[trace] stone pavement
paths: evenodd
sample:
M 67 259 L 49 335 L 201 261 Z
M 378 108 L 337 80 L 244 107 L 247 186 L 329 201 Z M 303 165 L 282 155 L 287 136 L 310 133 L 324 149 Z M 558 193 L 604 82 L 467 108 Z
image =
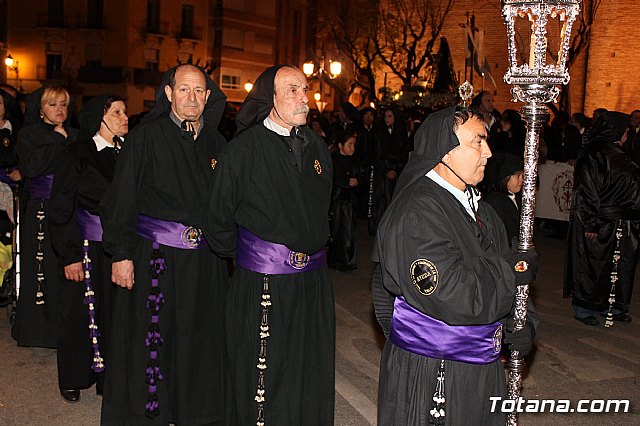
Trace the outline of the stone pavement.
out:
M 535 242 L 540 255 L 541 265 L 533 295 L 542 321 L 537 338 L 537 349 L 528 359 L 528 371 L 523 384 L 523 397 L 530 399 L 569 399 L 575 404 L 581 399 L 630 399 L 631 414 L 576 414 L 521 414 L 519 425 L 640 425 L 640 294 L 636 294 L 630 313 L 635 318 L 631 324 L 616 324 L 611 328 L 585 326 L 572 319 L 570 299 L 562 299 L 562 276 L 564 264 L 565 241 L 547 238 L 542 230 L 536 229 Z M 369 261 L 372 238 L 367 235 L 364 223 L 358 225 L 359 269 L 351 273 L 332 272 L 336 301 L 337 331 L 336 354 L 336 425 L 368 426 L 376 424 L 376 402 L 379 361 L 384 339 L 375 321 L 369 288 L 372 267 Z M 10 336 L 6 310 L 0 311 L 0 426 L 45 425 L 99 425 L 100 398 L 93 389 L 83 391 L 80 403 L 68 404 L 60 397 L 57 388 L 55 351 L 17 347 Z

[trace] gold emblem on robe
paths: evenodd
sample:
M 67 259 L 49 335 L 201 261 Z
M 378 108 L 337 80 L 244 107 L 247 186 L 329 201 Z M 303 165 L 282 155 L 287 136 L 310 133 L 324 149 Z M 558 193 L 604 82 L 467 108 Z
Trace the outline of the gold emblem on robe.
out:
M 322 168 L 320 163 L 317 159 L 315 160 L 314 161 L 314 169 L 318 175 L 322 174 Z
M 213 158 L 211 160 L 211 166 L 212 170 L 215 170 L 217 164 L 217 160 Z

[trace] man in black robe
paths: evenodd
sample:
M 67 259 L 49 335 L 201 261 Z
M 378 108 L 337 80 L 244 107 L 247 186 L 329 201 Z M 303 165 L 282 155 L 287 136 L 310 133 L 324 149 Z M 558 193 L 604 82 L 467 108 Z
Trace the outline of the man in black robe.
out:
M 332 163 L 325 144 L 318 135 L 304 126 L 308 111 L 306 78 L 296 67 L 280 65 L 269 68 L 259 77 L 237 116 L 238 133 L 218 159 L 209 207 L 209 218 L 205 227 L 207 239 L 214 250 L 223 255 L 235 256 L 235 266 L 226 304 L 225 325 L 228 345 L 230 389 L 228 425 L 262 424 L 284 426 L 315 425 L 333 425 L 334 398 L 335 315 L 333 293 L 326 261 L 325 245 L 329 236 L 328 214 L 332 179 Z
M 595 326 L 599 324 L 599 315 L 611 314 L 605 325 L 611 325 L 613 321 L 630 322 L 631 318 L 627 313 L 631 298 L 637 261 L 640 232 L 640 169 L 615 142 L 617 134 L 611 113 L 606 112 L 593 124 L 589 141 L 576 162 L 574 174 L 574 209 L 570 227 L 569 243 L 564 292 L 565 297 L 573 297 L 574 318 L 587 325 Z M 620 257 L 615 262 L 615 255 Z
M 415 149 L 399 181 L 394 198 L 379 226 L 373 260 L 381 262 L 374 281 L 374 302 L 378 319 L 389 337 L 384 348 L 381 361 L 378 406 L 378 424 L 399 426 L 439 424 L 454 425 L 504 425 L 504 413 L 491 412 L 490 396 L 506 398 L 506 384 L 504 368 L 499 359 L 502 337 L 502 320 L 511 312 L 516 285 L 531 282 L 537 269 L 536 253 L 515 253 L 510 250 L 504 228 L 494 209 L 480 201 L 475 185 L 482 180 L 486 163 L 491 154 L 486 141 L 487 131 L 481 118 L 460 107 L 452 107 L 430 115 L 417 132 Z M 529 320 L 524 328 L 505 339 L 511 349 L 526 354 L 530 349 L 535 330 Z
M 216 130 L 224 108 L 226 98 L 215 84 L 201 69 L 190 64 L 168 70 L 156 95 L 156 106 L 127 138 L 118 160 L 113 182 L 101 204 L 104 248 L 113 256 L 112 278 L 121 288 L 116 291 L 102 410 L 102 425 L 143 424 L 167 425 L 171 422 L 180 425 L 223 424 L 224 400 L 224 383 L 223 294 L 227 277 L 226 263 L 211 252 L 201 233 L 216 160 L 225 143 L 223 136 Z

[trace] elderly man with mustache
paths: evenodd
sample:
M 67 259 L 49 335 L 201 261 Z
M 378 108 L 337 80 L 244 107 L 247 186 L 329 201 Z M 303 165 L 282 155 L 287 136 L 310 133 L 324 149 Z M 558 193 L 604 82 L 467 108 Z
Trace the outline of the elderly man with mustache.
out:
M 269 68 L 259 77 L 237 116 L 238 132 L 218 159 L 215 170 L 205 234 L 211 247 L 220 254 L 235 257 L 235 267 L 226 302 L 226 331 L 231 391 L 228 398 L 227 423 L 236 425 L 263 424 L 283 426 L 306 425 L 333 425 L 335 324 L 333 292 L 326 263 L 325 245 L 329 234 L 328 215 L 332 178 L 332 165 L 326 145 L 319 136 L 305 126 L 308 107 L 306 78 L 296 67 L 279 65 Z

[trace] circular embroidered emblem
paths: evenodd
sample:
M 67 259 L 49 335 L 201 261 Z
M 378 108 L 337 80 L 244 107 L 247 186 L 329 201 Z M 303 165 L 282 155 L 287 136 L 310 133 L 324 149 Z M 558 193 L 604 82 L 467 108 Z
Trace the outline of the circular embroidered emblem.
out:
M 318 175 L 322 174 L 322 168 L 320 163 L 317 159 L 315 160 L 314 161 L 314 168 L 316 172 Z
M 202 239 L 202 231 L 198 228 L 189 226 L 185 228 L 185 229 L 181 234 L 181 240 L 184 246 L 192 248 L 199 246 Z
M 516 272 L 524 272 L 528 270 L 528 264 L 526 261 L 522 260 L 520 261 L 519 261 L 515 264 L 514 268 Z
M 307 254 L 300 252 L 291 251 L 289 255 L 289 263 L 292 268 L 299 270 L 304 269 L 308 265 L 310 258 Z
M 212 170 L 215 170 L 217 164 L 217 160 L 213 158 L 211 160 L 211 166 Z
M 432 294 L 436 289 L 438 285 L 438 272 L 436 266 L 430 261 L 426 259 L 417 259 L 411 264 L 410 271 L 410 276 L 415 287 L 420 293 L 427 296 Z
M 2 145 L 5 147 L 9 147 L 11 143 L 10 139 L 6 137 L 2 139 Z
M 502 338 L 502 325 L 499 325 L 495 332 L 494 331 L 493 342 L 493 348 L 495 352 L 500 352 L 501 348 Z

